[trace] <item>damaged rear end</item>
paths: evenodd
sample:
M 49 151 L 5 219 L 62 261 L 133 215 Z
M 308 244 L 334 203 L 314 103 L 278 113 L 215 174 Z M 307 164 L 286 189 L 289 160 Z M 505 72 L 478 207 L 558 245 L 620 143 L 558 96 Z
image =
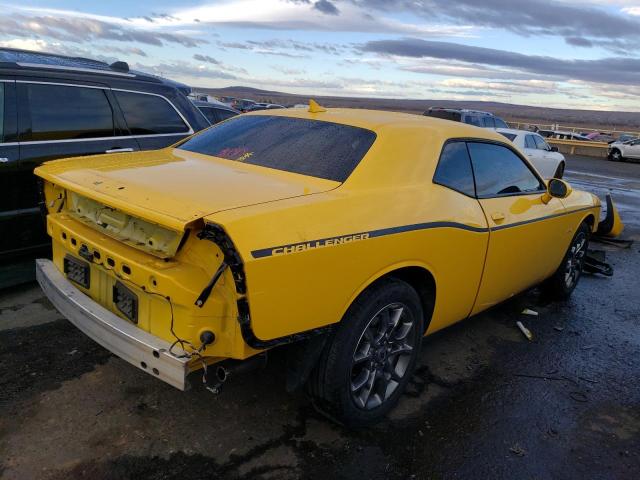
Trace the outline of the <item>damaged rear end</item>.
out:
M 37 260 L 37 278 L 47 296 L 61 313 L 91 338 L 136 367 L 180 389 L 186 389 L 188 373 L 225 359 L 244 360 L 261 352 L 244 341 L 240 319 L 245 318 L 247 286 L 240 257 L 221 224 L 204 223 L 204 215 L 217 211 L 313 193 L 335 185 L 281 180 L 277 175 L 263 174 L 249 167 L 230 167 L 223 162 L 185 153 L 177 162 L 170 149 L 166 162 L 148 162 L 149 153 L 120 156 L 120 167 L 102 161 L 99 168 L 90 158 L 76 164 L 67 160 L 44 165 L 35 172 L 43 181 L 44 206 L 47 212 L 47 231 L 53 243 L 53 260 Z M 239 181 L 260 184 L 261 188 L 246 193 L 237 187 Z M 174 184 L 184 175 L 191 185 L 176 188 Z M 219 178 L 237 178 L 232 190 Z M 166 169 L 168 164 L 172 172 L 159 175 L 158 169 Z M 144 188 L 150 177 L 153 188 Z M 198 178 L 203 189 L 197 191 Z M 195 181 L 194 170 L 199 172 Z

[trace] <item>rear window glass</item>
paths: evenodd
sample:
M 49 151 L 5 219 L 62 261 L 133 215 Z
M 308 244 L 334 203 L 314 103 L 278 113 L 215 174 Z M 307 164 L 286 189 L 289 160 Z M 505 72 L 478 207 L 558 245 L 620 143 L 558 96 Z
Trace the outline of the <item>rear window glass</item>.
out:
M 304 175 L 342 182 L 349 176 L 367 152 L 377 137 L 374 132 L 357 127 L 321 121 L 274 116 L 240 116 L 219 124 L 193 137 L 181 145 L 180 149 Z

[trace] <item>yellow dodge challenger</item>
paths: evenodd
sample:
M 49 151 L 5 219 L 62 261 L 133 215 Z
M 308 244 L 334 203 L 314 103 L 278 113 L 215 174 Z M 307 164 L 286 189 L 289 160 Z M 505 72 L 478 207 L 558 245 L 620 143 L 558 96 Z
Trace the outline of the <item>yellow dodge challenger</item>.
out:
M 186 389 L 188 373 L 201 369 L 208 388 L 215 389 L 233 371 L 263 359 L 268 349 L 289 344 L 288 387 L 307 386 L 316 406 L 347 425 L 366 425 L 376 421 L 394 406 L 412 375 L 424 336 L 469 317 L 539 283 L 557 298 L 569 296 L 579 280 L 590 234 L 598 227 L 600 200 L 555 178 L 546 183 L 524 156 L 499 133 L 463 124 L 417 115 L 349 109 L 325 109 L 312 102 L 310 108 L 258 112 L 235 117 L 163 150 L 66 159 L 45 164 L 35 171 L 41 177 L 48 232 L 53 241 L 53 260 L 37 260 L 37 279 L 56 308 L 87 335 L 134 366 L 178 388 Z

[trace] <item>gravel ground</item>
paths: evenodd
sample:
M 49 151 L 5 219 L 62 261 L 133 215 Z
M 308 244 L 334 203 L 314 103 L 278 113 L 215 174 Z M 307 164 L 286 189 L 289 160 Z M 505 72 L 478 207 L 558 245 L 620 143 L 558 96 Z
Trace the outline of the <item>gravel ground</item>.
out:
M 640 477 L 640 329 L 640 303 L 637 291 L 640 272 L 640 243 L 626 249 L 599 244 L 616 271 L 613 278 L 584 276 L 570 301 L 550 303 L 534 290 L 426 339 L 419 367 L 404 398 L 390 417 L 372 429 L 348 431 L 317 415 L 304 395 L 285 393 L 282 355 L 274 354 L 266 370 L 241 377 L 228 384 L 218 397 L 197 386 L 184 394 L 151 378 L 100 348 L 64 320 L 43 297 L 34 283 L 0 292 L 0 479 L 61 479 L 350 478 L 632 479 Z M 618 164 L 584 158 L 568 158 L 567 179 L 577 187 L 599 192 L 612 191 L 628 226 L 625 237 L 640 240 L 640 165 Z M 535 335 L 532 343 L 525 339 L 514 324 L 521 319 Z M 521 315 L 525 306 L 539 312 L 537 317 Z

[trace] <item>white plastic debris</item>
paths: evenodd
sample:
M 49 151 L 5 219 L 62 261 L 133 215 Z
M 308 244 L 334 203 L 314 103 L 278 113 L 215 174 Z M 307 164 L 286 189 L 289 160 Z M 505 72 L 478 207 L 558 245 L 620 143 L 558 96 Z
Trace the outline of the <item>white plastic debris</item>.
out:
M 527 308 L 525 308 L 521 313 L 525 315 L 538 316 L 538 312 Z
M 533 336 L 532 332 L 525 327 L 520 321 L 517 321 L 516 324 L 520 330 L 530 342 L 531 341 L 533 340 Z

